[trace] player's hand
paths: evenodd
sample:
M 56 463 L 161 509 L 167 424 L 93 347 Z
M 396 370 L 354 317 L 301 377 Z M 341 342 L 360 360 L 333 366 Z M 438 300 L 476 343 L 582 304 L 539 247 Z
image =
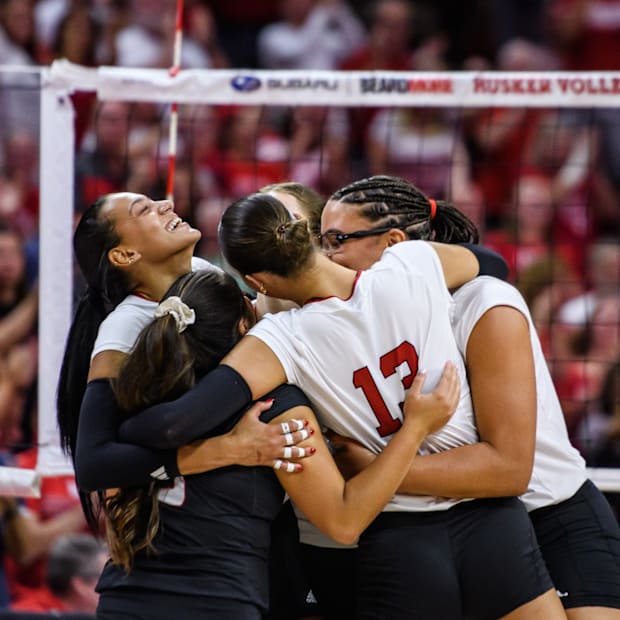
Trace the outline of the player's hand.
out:
M 441 377 L 435 388 L 430 392 L 425 394 L 421 391 L 426 377 L 423 372 L 416 375 L 404 401 L 403 412 L 405 420 L 404 424 L 415 425 L 418 429 L 422 428 L 426 434 L 434 433 L 446 424 L 456 409 L 460 396 L 460 381 L 456 367 L 453 362 L 447 362 Z
M 269 466 L 292 473 L 303 471 L 303 466 L 296 461 L 310 456 L 316 451 L 312 448 L 305 448 L 298 445 L 309 437 L 314 432 L 306 419 L 292 420 L 288 422 L 273 424 L 266 424 L 260 421 L 259 416 L 271 407 L 273 400 L 267 401 L 257 401 L 245 414 L 229 434 L 235 454 L 235 463 L 247 466 Z

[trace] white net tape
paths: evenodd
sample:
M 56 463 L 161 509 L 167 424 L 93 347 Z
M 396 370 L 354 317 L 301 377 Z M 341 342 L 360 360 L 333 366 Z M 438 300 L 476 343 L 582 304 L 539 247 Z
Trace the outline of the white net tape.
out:
M 41 494 L 41 477 L 39 473 L 33 470 L 11 467 L 0 467 L 0 497 L 9 497 L 38 498 Z
M 419 72 L 359 71 L 345 72 L 333 71 L 185 70 L 172 78 L 166 70 L 107 67 L 87 69 L 59 60 L 50 68 L 50 85 L 60 88 L 95 90 L 100 100 L 114 100 L 213 104 L 316 105 L 343 106 L 492 107 L 616 107 L 620 93 L 620 72 L 555 72 L 543 73 L 521 72 Z

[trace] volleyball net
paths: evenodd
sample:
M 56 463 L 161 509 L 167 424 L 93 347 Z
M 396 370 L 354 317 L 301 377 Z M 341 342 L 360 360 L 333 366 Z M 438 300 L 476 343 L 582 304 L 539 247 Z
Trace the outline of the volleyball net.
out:
M 620 337 L 618 294 L 620 279 L 618 193 L 620 189 L 620 73 L 469 73 L 206 70 L 183 70 L 172 77 L 168 71 L 111 67 L 88 69 L 61 61 L 41 71 L 40 179 L 39 470 L 43 475 L 67 471 L 69 465 L 59 449 L 55 405 L 56 384 L 76 287 L 71 248 L 74 216 L 98 195 L 123 188 L 163 198 L 173 169 L 175 205 L 181 215 L 204 232 L 197 254 L 219 262 L 216 231 L 221 212 L 232 200 L 271 183 L 292 180 L 312 186 L 325 196 L 357 177 L 383 173 L 405 177 L 434 199 L 449 199 L 479 226 L 482 242 L 504 254 L 511 268 L 511 277 L 529 303 L 565 411 L 572 440 L 588 460 L 591 476 L 604 491 L 620 492 L 620 469 L 601 466 L 619 441 L 618 404 Z M 170 103 L 178 103 L 178 132 L 170 133 Z

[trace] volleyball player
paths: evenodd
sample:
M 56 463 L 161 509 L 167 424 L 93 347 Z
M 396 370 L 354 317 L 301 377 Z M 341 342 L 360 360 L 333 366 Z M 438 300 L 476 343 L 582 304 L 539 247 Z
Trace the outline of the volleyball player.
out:
M 94 530 L 98 524 L 89 491 L 99 491 L 100 501 L 104 496 L 102 489 L 146 484 L 155 479 L 172 479 L 179 473 L 189 474 L 233 464 L 252 465 L 271 465 L 278 459 L 284 459 L 285 434 L 258 421 L 258 411 L 250 411 L 231 432 L 176 451 L 151 450 L 119 443 L 116 437 L 118 425 L 122 419 L 107 379 L 116 376 L 119 365 L 133 345 L 142 327 L 152 318 L 159 299 L 177 277 L 197 267 L 209 267 L 209 263 L 191 256 L 201 233 L 177 217 L 171 201 L 154 201 L 143 195 L 128 192 L 105 195 L 82 215 L 74 235 L 75 257 L 88 286 L 77 308 L 67 341 L 58 387 L 58 420 L 63 446 L 74 459 L 78 484 L 86 516 Z M 300 441 L 300 433 L 291 436 L 293 443 Z
M 588 479 L 584 460 L 569 441 L 564 418 L 529 310 L 521 295 L 513 286 L 493 278 L 482 277 L 465 284 L 455 294 L 454 329 L 457 343 L 466 361 L 481 442 L 416 460 L 401 492 L 456 497 L 492 497 L 518 493 L 528 510 L 550 575 L 571 620 L 610 620 L 620 618 L 620 530 L 604 496 Z M 367 269 L 380 259 L 383 250 L 411 237 L 447 242 L 477 242 L 477 230 L 451 203 L 430 200 L 411 184 L 399 178 L 378 176 L 354 182 L 336 192 L 328 201 L 322 214 L 322 242 L 326 253 L 333 261 L 354 269 Z M 364 463 L 372 459 L 371 453 L 361 454 Z M 340 440 L 340 446 L 354 447 Z
M 319 616 L 327 620 L 325 612 L 317 603 L 317 597 L 307 579 L 300 542 L 303 537 L 299 528 L 300 521 L 291 502 L 286 501 L 272 534 L 272 549 L 270 565 L 272 572 L 270 583 L 272 588 L 270 612 L 270 619 L 281 620 Z M 261 187 L 258 192 L 270 194 L 282 202 L 295 217 L 306 219 L 313 241 L 318 244 L 321 213 L 325 203 L 324 198 L 312 188 L 298 182 L 286 181 Z M 257 293 L 255 306 L 258 319 L 270 312 L 277 312 L 295 307 L 294 302 L 278 299 Z M 346 620 L 351 615 L 339 608 L 337 620 Z M 347 574 L 339 573 L 339 581 L 341 585 L 347 578 Z M 332 568 L 336 571 L 336 566 L 332 563 Z M 344 600 L 339 595 L 338 600 Z
M 461 401 L 449 424 L 423 442 L 423 451 L 434 452 L 477 441 L 465 372 L 451 330 L 449 313 L 451 300 L 446 286 L 458 286 L 476 275 L 480 266 L 468 249 L 422 242 L 398 244 L 373 268 L 360 274 L 331 262 L 314 247 L 305 221 L 293 219 L 290 212 L 274 197 L 257 194 L 237 201 L 226 210 L 220 225 L 220 242 L 226 259 L 257 291 L 294 301 L 303 308 L 265 316 L 224 359 L 222 364 L 186 395 L 172 402 L 152 407 L 126 421 L 121 428 L 122 438 L 164 448 L 182 443 L 206 423 L 205 401 L 223 408 L 222 393 L 250 400 L 286 381 L 304 388 L 323 424 L 343 434 L 356 437 L 375 452 L 380 452 L 401 426 L 400 404 L 419 367 L 426 368 L 430 380 L 450 358 L 457 364 L 462 383 Z M 437 497 L 407 496 L 398 494 L 361 537 L 357 618 L 437 618 L 565 618 L 543 563 L 524 506 L 515 498 L 462 501 Z M 460 531 L 451 541 L 449 533 Z

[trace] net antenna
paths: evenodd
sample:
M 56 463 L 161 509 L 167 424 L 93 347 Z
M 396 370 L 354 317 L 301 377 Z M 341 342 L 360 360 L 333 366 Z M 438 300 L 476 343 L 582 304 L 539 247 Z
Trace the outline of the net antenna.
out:
M 178 102 L 174 101 L 171 105 L 169 136 L 168 171 L 166 193 L 166 199 L 173 200 L 175 172 L 177 149 L 178 123 Z M 177 0 L 176 7 L 176 16 L 172 65 L 169 71 L 171 77 L 176 77 L 181 69 L 181 54 L 183 38 L 183 20 L 184 0 Z

